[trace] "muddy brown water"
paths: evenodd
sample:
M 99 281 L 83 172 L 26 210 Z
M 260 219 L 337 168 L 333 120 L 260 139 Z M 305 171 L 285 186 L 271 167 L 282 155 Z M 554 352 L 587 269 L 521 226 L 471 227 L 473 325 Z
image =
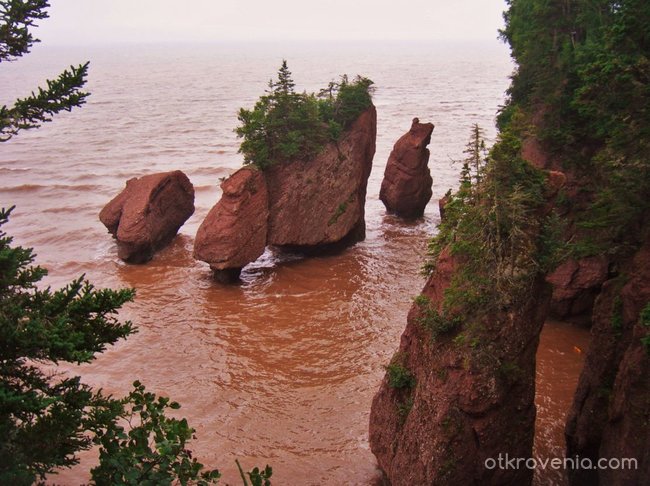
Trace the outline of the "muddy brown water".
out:
M 198 431 L 191 448 L 204 464 L 222 469 L 225 483 L 237 484 L 235 457 L 246 466 L 272 464 L 276 484 L 373 484 L 380 475 L 368 445 L 368 418 L 371 401 L 384 372 L 383 367 L 397 348 L 412 297 L 418 294 L 425 280 L 419 274 L 428 241 L 439 221 L 436 200 L 456 184 L 462 152 L 472 123 L 483 125 L 489 142 L 494 139 L 493 117 L 502 101 L 512 67 L 505 47 L 495 45 L 288 45 L 143 46 L 54 48 L 35 46 L 33 54 L 0 70 L 0 102 L 6 103 L 71 64 L 90 59 L 89 104 L 36 131 L 24 133 L 0 147 L 0 206 L 18 205 L 7 228 L 19 244 L 36 248 L 39 263 L 51 271 L 45 283 L 57 287 L 83 273 L 99 287 L 136 287 L 136 301 L 124 307 L 120 317 L 134 321 L 140 332 L 103 352 L 93 364 L 64 369 L 82 375 L 85 382 L 120 396 L 128 392 L 134 379 L 140 379 L 151 391 L 171 397 L 184 405 L 180 411 Z M 193 239 L 199 224 L 220 195 L 218 182 L 242 164 L 233 130 L 239 106 L 252 106 L 283 59 L 287 57 L 299 89 L 316 90 L 341 73 L 364 74 L 375 81 L 378 122 L 377 151 L 368 187 L 366 240 L 337 255 L 307 259 L 270 250 L 243 271 L 241 285 L 224 286 L 214 282 L 206 265 L 191 258 Z M 123 187 L 125 180 L 147 172 L 182 169 L 196 187 L 196 211 L 171 245 L 144 266 L 126 266 L 117 259 L 115 245 L 97 219 L 98 211 Z M 406 223 L 386 214 L 377 197 L 385 164 L 393 143 L 409 128 L 413 117 L 436 124 L 430 147 L 434 197 L 421 220 Z M 561 428 L 583 355 L 572 350 L 574 344 L 584 350 L 585 332 L 556 323 L 545 326 L 539 353 L 537 455 L 557 455 L 563 443 Z M 95 453 L 82 453 L 82 465 L 51 478 L 52 483 L 75 484 L 85 481 Z

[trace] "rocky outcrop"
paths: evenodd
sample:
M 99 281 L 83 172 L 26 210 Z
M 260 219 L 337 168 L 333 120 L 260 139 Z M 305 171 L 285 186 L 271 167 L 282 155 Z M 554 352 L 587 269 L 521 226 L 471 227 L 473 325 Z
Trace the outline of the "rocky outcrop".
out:
M 170 242 L 184 223 L 194 213 L 194 189 L 186 175 L 181 170 L 154 174 L 128 180 L 125 189 L 106 205 L 99 214 L 100 220 L 117 240 L 119 258 L 129 263 L 143 263 L 151 259 L 155 253 Z
M 374 105 L 360 115 L 337 144 L 328 144 L 320 154 L 311 160 L 300 160 L 285 164 L 277 164 L 264 171 L 269 194 L 268 244 L 306 249 L 318 248 L 339 243 L 350 244 L 365 238 L 365 202 L 367 181 L 370 174 L 375 151 L 376 129 L 376 111 Z
M 222 198 L 210 212 L 197 232 L 194 250 L 195 257 L 209 263 L 217 278 L 225 282 L 237 280 L 242 268 L 259 257 L 267 244 L 308 252 L 316 252 L 342 247 L 365 238 L 365 201 L 367 184 L 375 151 L 376 129 L 376 109 L 372 106 L 360 115 L 337 143 L 329 143 L 315 158 L 274 165 L 262 171 L 248 167 L 241 169 L 224 181 Z
M 567 456 L 593 460 L 594 465 L 599 458 L 616 459 L 628 458 L 636 461 L 636 468 L 582 469 L 569 471 L 571 485 L 584 486 L 597 484 L 606 485 L 643 484 L 650 475 L 650 349 L 641 339 L 650 339 L 650 322 L 644 323 L 640 312 L 650 303 L 650 241 L 646 241 L 645 245 L 627 265 L 623 266 L 620 276 L 605 282 L 594 306 L 591 343 L 566 425 Z
M 220 200 L 211 210 L 199 228 L 194 243 L 194 257 L 209 263 L 218 280 L 231 281 L 238 278 L 241 270 L 245 265 L 255 260 L 264 252 L 267 238 L 268 196 L 265 179 L 262 172 L 253 168 L 246 167 L 237 171 L 221 184 L 223 194 Z
M 432 195 L 432 180 L 428 166 L 428 162 L 430 154 L 427 146 L 430 142 L 434 125 L 430 123 L 419 123 L 419 119 L 415 118 L 409 131 L 396 142 L 390 155 L 387 163 L 380 191 L 380 198 L 388 211 L 404 218 L 416 218 L 422 216 L 424 210 Z
M 547 281 L 553 285 L 553 293 L 551 305 L 551 315 L 563 320 L 570 320 L 584 323 L 590 322 L 591 314 L 595 299 L 608 276 L 608 260 L 603 256 L 594 256 L 578 260 L 570 259 L 563 263 L 547 277 Z
M 530 292 L 536 297 L 519 309 L 498 312 L 474 323 L 463 323 L 460 329 L 434 339 L 426 323 L 426 311 L 422 303 L 439 311 L 445 290 L 449 286 L 459 262 L 443 252 L 435 269 L 409 313 L 406 328 L 401 338 L 399 350 L 394 359 L 412 378 L 406 386 L 397 387 L 391 380 L 389 370 L 373 400 L 370 419 L 370 447 L 392 486 L 422 484 L 530 484 L 533 472 L 526 468 L 506 469 L 495 467 L 500 454 L 511 457 L 531 457 L 535 416 L 535 354 L 549 296 L 543 281 L 538 278 Z

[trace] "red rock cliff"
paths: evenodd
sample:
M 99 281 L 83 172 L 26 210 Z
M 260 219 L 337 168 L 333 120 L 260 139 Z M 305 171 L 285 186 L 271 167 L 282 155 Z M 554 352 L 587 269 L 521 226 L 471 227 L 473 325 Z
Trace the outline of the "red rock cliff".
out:
M 464 322 L 460 331 L 432 339 L 431 332 L 422 325 L 422 309 L 417 303 L 411 308 L 397 354 L 403 366 L 414 376 L 414 384 L 411 390 L 392 388 L 386 376 L 372 403 L 370 422 L 370 446 L 392 486 L 423 484 L 476 485 L 529 484 L 533 473 L 525 468 L 507 470 L 486 467 L 486 459 L 498 460 L 499 454 L 507 454 L 511 457 L 529 457 L 532 449 L 535 415 L 535 357 L 539 334 L 545 315 L 549 295 L 541 278 L 533 286 L 530 300 L 522 308 L 501 311 L 476 323 Z M 422 292 L 434 308 L 440 307 L 445 290 L 449 285 L 459 264 L 447 254 L 443 254 Z M 470 339 L 464 332 L 470 325 L 483 330 Z

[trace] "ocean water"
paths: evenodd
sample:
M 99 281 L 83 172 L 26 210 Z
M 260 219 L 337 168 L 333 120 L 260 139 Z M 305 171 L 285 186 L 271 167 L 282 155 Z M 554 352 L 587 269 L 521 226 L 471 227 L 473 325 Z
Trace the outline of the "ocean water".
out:
M 83 273 L 99 287 L 136 287 L 137 299 L 120 313 L 138 326 L 140 332 L 106 351 L 92 364 L 64 369 L 82 375 L 87 383 L 115 394 L 125 394 L 135 379 L 183 404 L 181 412 L 198 431 L 192 447 L 202 463 L 223 470 L 225 482 L 237 482 L 235 457 L 245 466 L 272 464 L 277 484 L 373 484 L 380 475 L 368 446 L 367 427 L 370 403 L 401 334 L 411 299 L 424 284 L 419 272 L 428 240 L 439 221 L 437 199 L 457 183 L 459 165 L 472 123 L 483 126 L 489 143 L 495 138 L 494 117 L 503 101 L 513 67 L 505 45 L 492 44 L 410 44 L 406 43 L 308 44 L 127 45 L 71 48 L 36 46 L 33 53 L 0 69 L 0 103 L 9 103 L 71 64 L 91 61 L 87 90 L 92 93 L 86 105 L 0 145 L 0 206 L 17 205 L 7 229 L 19 244 L 35 248 L 39 263 L 51 271 L 45 282 L 56 287 Z M 243 270 L 241 285 L 227 287 L 212 281 L 208 266 L 192 258 L 192 242 L 198 226 L 220 196 L 219 179 L 235 171 L 242 163 L 234 130 L 238 108 L 253 106 L 284 59 L 288 61 L 298 90 L 316 91 L 343 73 L 367 76 L 375 82 L 374 100 L 378 113 L 377 148 L 366 201 L 367 239 L 335 256 L 306 259 L 270 251 Z M 98 219 L 99 210 L 122 189 L 128 178 L 175 169 L 184 170 L 196 188 L 196 210 L 171 245 L 144 266 L 128 266 L 118 260 L 115 244 Z M 378 196 L 386 160 L 395 141 L 409 129 L 413 117 L 436 124 L 429 149 L 434 195 L 422 219 L 407 223 L 386 214 Z M 73 485 L 85 481 L 94 453 L 84 453 L 82 465 L 51 480 Z

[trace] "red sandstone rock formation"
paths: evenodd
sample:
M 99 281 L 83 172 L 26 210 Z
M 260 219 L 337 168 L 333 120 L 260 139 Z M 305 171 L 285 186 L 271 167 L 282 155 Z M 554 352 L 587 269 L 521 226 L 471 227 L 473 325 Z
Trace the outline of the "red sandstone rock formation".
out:
M 365 200 L 367 183 L 375 151 L 376 127 L 376 111 L 374 105 L 360 115 L 337 144 L 329 144 L 315 159 L 275 165 L 264 171 L 269 194 L 269 213 L 268 244 L 280 246 L 303 247 L 317 247 L 339 243 L 353 243 L 365 238 Z
M 631 458 L 637 461 L 637 468 L 569 471 L 571 484 L 577 486 L 600 485 L 628 485 L 647 484 L 650 473 L 650 356 L 648 349 L 642 344 L 642 338 L 648 339 L 650 328 L 642 323 L 640 317 L 641 310 L 650 302 L 650 239 L 638 252 L 632 261 L 623 266 L 620 276 L 605 282 L 593 310 L 592 339 L 566 425 L 567 456 L 592 459 L 594 465 L 599 458 Z
M 553 285 L 553 292 L 551 306 L 551 312 L 555 317 L 565 320 L 589 321 L 595 298 L 600 291 L 601 286 L 608 276 L 608 260 L 603 256 L 595 256 L 578 260 L 570 259 L 561 264 L 557 269 L 547 276 L 547 281 Z
M 418 118 L 415 118 L 409 131 L 396 142 L 390 155 L 387 163 L 380 191 L 380 199 L 389 211 L 406 218 L 416 218 L 422 216 L 424 210 L 432 195 L 432 180 L 428 166 L 430 151 L 426 148 L 430 141 L 434 125 L 430 123 L 420 124 Z
M 259 257 L 267 244 L 295 248 L 305 251 L 314 251 L 353 243 L 365 238 L 365 222 L 364 215 L 366 188 L 375 150 L 376 128 L 376 111 L 374 105 L 360 115 L 337 144 L 328 144 L 319 155 L 310 160 L 275 165 L 263 171 L 250 168 L 240 169 L 222 184 L 223 197 L 210 212 L 197 232 L 194 251 L 195 257 L 208 262 L 220 281 L 236 281 L 242 268 Z
M 218 279 L 229 281 L 238 278 L 242 267 L 255 260 L 264 252 L 267 237 L 268 197 L 266 183 L 262 172 L 253 168 L 245 167 L 234 173 L 221 184 L 223 194 L 221 199 L 211 210 L 199 228 L 194 243 L 194 257 L 209 263 Z
M 404 367 L 415 377 L 415 384 L 411 390 L 391 388 L 386 377 L 373 400 L 370 419 L 370 446 L 392 486 L 436 484 L 463 485 L 530 484 L 533 472 L 525 468 L 506 470 L 486 467 L 486 460 L 506 453 L 511 457 L 529 457 L 532 449 L 535 415 L 535 356 L 539 334 L 546 312 L 547 294 L 543 280 L 538 279 L 531 290 L 532 299 L 522 308 L 496 313 L 472 325 L 482 328 L 479 345 L 474 347 L 470 342 L 453 339 L 458 333 L 432 339 L 430 332 L 420 322 L 422 309 L 415 303 L 409 313 L 406 328 L 401 338 L 399 351 Z M 440 308 L 445 290 L 449 285 L 458 263 L 444 252 L 422 292 L 434 308 Z
M 117 240 L 119 258 L 129 263 L 143 263 L 151 259 L 154 253 L 168 244 L 177 233 L 179 228 L 194 213 L 194 189 L 186 175 L 180 171 L 153 174 L 128 180 L 125 189 L 105 206 L 99 214 L 100 220 Z

